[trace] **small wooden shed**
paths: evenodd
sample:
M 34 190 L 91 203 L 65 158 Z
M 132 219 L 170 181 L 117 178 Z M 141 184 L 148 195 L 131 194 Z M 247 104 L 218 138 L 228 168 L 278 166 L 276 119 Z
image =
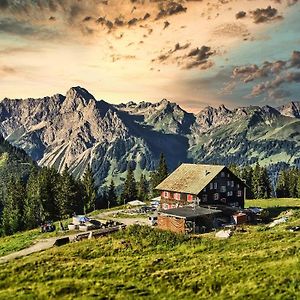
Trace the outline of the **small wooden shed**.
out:
M 214 221 L 217 216 L 223 212 L 221 210 L 213 209 L 206 208 L 197 206 L 196 207 L 187 206 L 161 211 L 158 214 L 158 228 L 172 231 L 178 233 L 200 233 L 209 229 L 213 227 Z

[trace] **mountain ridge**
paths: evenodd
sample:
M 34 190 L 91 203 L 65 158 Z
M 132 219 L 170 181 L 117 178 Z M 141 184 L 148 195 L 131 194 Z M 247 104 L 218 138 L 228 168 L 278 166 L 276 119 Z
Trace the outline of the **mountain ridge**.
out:
M 292 102 L 279 107 L 263 106 L 252 106 L 230 109 L 222 105 L 216 108 L 209 106 L 196 114 L 185 111 L 177 104 L 164 99 L 156 103 L 150 102 L 111 104 L 103 100 L 98 100 L 84 88 L 74 87 L 67 91 L 65 96 L 58 94 L 37 99 L 3 99 L 0 103 L 0 133 L 12 144 L 23 149 L 42 166 L 53 166 L 61 172 L 67 165 L 75 177 L 80 177 L 88 165 L 92 166 L 98 186 L 106 185 L 112 177 L 118 184 L 122 184 L 129 161 L 134 168 L 137 177 L 142 173 L 148 175 L 155 167 L 161 152 L 165 153 L 171 171 L 182 162 L 200 162 L 230 164 L 235 163 L 243 165 L 259 161 L 264 164 L 281 165 L 297 165 L 300 161 L 300 130 L 300 102 Z

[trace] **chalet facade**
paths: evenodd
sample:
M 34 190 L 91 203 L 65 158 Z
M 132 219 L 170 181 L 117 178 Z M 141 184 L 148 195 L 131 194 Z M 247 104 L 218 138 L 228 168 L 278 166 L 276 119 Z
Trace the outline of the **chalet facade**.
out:
M 226 166 L 216 165 L 183 164 L 179 167 L 155 188 L 161 191 L 161 209 L 164 210 L 182 207 L 193 204 L 197 206 L 216 205 L 224 205 L 239 208 L 244 208 L 245 192 L 246 186 L 244 182 L 230 171 Z
M 226 166 L 216 165 L 183 164 L 178 168 L 155 188 L 161 192 L 160 211 L 158 217 L 158 224 L 159 228 L 174 231 L 180 233 L 192 232 L 196 233 L 203 232 L 202 229 L 207 230 L 217 226 L 218 218 L 226 217 L 229 220 L 239 209 L 243 209 L 246 191 L 246 184 L 229 170 Z

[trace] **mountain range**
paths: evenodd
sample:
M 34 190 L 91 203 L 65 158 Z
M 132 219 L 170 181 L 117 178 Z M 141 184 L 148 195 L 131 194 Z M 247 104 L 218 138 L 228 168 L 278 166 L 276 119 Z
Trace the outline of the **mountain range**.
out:
M 100 187 L 107 184 L 113 177 L 117 185 L 123 182 L 129 161 L 134 168 L 137 178 L 142 173 L 149 174 L 156 166 L 161 152 L 165 154 L 170 170 L 174 169 L 182 162 L 234 164 L 241 165 L 259 163 L 277 171 L 279 167 L 300 165 L 300 102 L 291 102 L 280 107 L 262 106 L 252 106 L 229 109 L 222 105 L 217 108 L 208 106 L 197 114 L 188 113 L 175 103 L 164 100 L 156 103 L 144 102 L 113 105 L 102 100 L 98 101 L 86 89 L 79 87 L 72 87 L 64 96 L 60 94 L 38 99 L 3 99 L 0 103 L 0 132 L 7 141 L 23 150 L 40 165 L 52 166 L 61 171 L 67 166 L 78 179 L 90 164 L 95 175 L 96 182 Z

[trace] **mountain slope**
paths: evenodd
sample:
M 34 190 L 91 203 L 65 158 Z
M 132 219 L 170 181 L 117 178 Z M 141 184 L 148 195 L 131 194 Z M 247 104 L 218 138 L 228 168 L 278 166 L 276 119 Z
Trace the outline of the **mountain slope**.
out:
M 89 164 L 93 169 L 97 184 L 101 185 L 106 184 L 113 177 L 118 185 L 123 182 L 128 163 L 131 162 L 137 177 L 143 172 L 147 174 L 154 169 L 161 151 L 165 153 L 170 169 L 174 169 L 182 162 L 193 162 L 252 164 L 258 161 L 263 164 L 278 164 L 300 165 L 300 130 L 299 102 L 292 102 L 277 109 L 269 106 L 260 107 L 256 106 L 242 107 L 231 110 L 222 105 L 218 108 L 208 107 L 196 115 L 186 112 L 175 103 L 164 100 L 157 103 L 144 102 L 138 103 L 130 102 L 126 104 L 112 105 L 102 100 L 98 101 L 86 90 L 80 87 L 73 87 L 64 96 L 59 94 L 39 99 L 14 100 L 4 99 L 0 104 L 0 131 L 8 141 L 23 149 L 41 165 L 53 166 L 61 172 L 67 165 L 76 177 L 80 177 Z

